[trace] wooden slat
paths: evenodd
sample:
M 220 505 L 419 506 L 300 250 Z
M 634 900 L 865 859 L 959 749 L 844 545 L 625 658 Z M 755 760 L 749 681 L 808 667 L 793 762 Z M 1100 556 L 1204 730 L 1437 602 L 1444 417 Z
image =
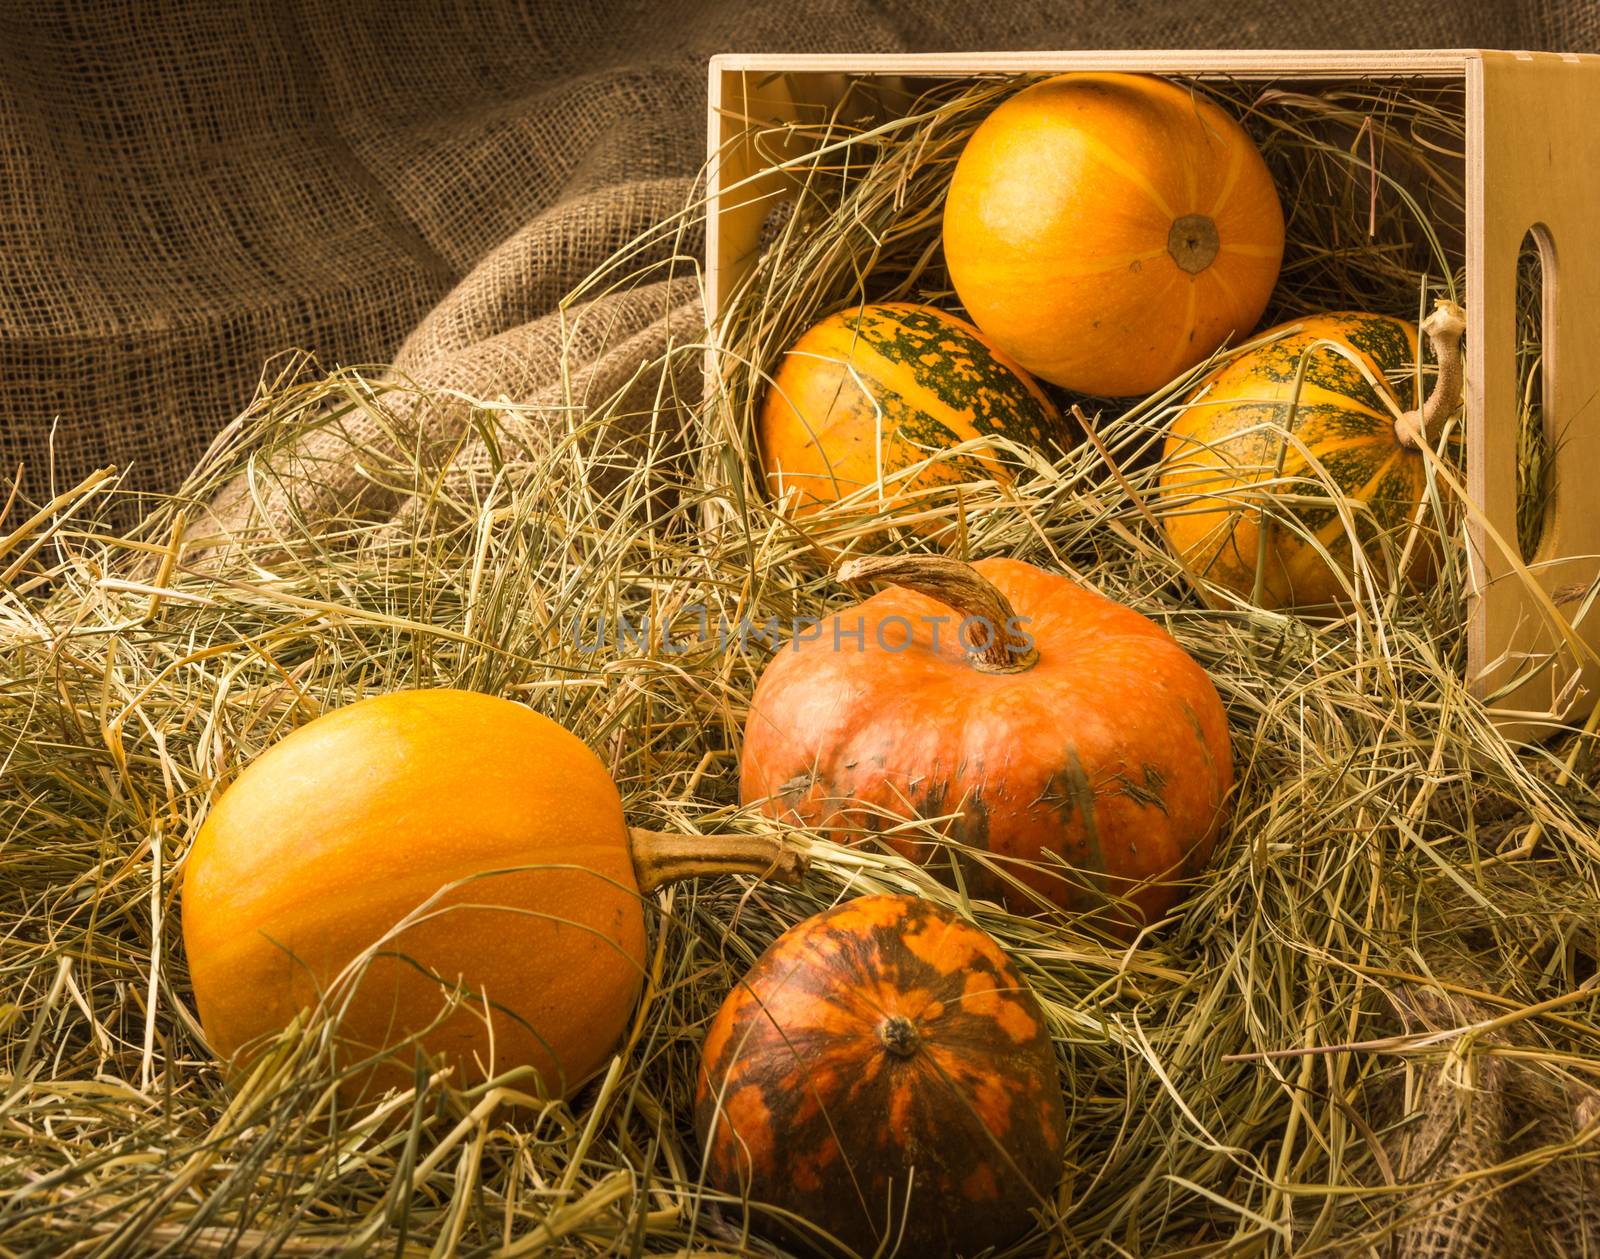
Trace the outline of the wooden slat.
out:
M 848 76 L 820 70 L 798 74 L 779 68 L 761 70 L 726 67 L 722 56 L 710 60 L 707 191 L 709 196 L 707 304 L 713 323 L 732 285 L 750 269 L 766 217 L 794 183 L 771 169 L 773 163 L 800 156 L 799 142 L 786 142 L 778 128 L 796 120 L 820 121 L 847 90 Z M 751 139 L 762 134 L 760 153 Z
M 708 275 L 708 312 L 714 317 L 721 308 L 728 287 L 747 270 L 758 242 L 762 223 L 774 199 L 782 192 L 781 180 L 760 177 L 764 164 L 750 138 L 761 129 L 794 120 L 796 113 L 787 75 L 771 72 L 725 70 L 714 57 L 709 80 L 708 159 L 707 183 L 709 214 L 707 227 Z
M 840 73 L 858 76 L 883 74 L 964 76 L 999 73 L 1055 73 L 1076 70 L 1108 70 L 1168 74 L 1237 74 L 1317 76 L 1323 75 L 1412 74 L 1460 76 L 1476 53 L 1470 50 L 1144 50 L 1131 49 L 910 54 L 720 54 L 712 59 L 714 69 L 763 73 L 775 71 Z
M 1487 52 L 1474 62 L 1469 74 L 1468 223 L 1468 491 L 1505 542 L 1516 547 L 1518 392 L 1516 361 L 1517 258 L 1526 232 L 1542 225 L 1554 247 L 1544 263 L 1545 417 L 1558 441 L 1555 507 L 1532 567 L 1538 583 L 1568 620 L 1577 616 L 1583 591 L 1600 570 L 1600 514 L 1593 497 L 1600 488 L 1600 246 L 1596 231 L 1600 176 L 1600 58 Z M 1537 717 L 1566 695 L 1565 718 L 1581 718 L 1594 708 L 1597 670 L 1588 668 L 1581 694 L 1570 689 L 1584 653 L 1563 648 L 1561 633 L 1510 557 L 1480 523 L 1470 527 L 1475 590 L 1470 611 L 1469 681 L 1479 694 L 1494 695 L 1532 661 L 1549 660 L 1553 666 L 1499 701 L 1509 721 L 1536 733 Z M 1576 627 L 1590 646 L 1600 645 L 1600 612 Z

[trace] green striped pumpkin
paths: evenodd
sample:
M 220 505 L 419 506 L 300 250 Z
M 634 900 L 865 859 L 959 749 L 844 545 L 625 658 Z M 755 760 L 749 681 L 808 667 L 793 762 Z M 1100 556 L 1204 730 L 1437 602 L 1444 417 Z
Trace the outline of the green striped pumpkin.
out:
M 1168 433 L 1160 484 L 1165 532 L 1192 572 L 1265 608 L 1302 610 L 1348 604 L 1353 552 L 1351 533 L 1327 484 L 1330 480 L 1348 505 L 1359 545 L 1382 581 L 1404 550 L 1425 491 L 1425 456 L 1398 436 L 1395 416 L 1422 403 L 1402 401 L 1399 382 L 1412 380 L 1418 359 L 1418 338 L 1413 326 L 1382 314 L 1336 313 L 1305 317 L 1271 331 L 1285 334 L 1231 361 L 1198 387 Z M 1435 561 L 1434 539 L 1422 534 L 1413 540 L 1405 579 L 1415 582 L 1430 579 Z M 1305 371 L 1296 400 L 1295 374 L 1309 349 Z M 1347 355 L 1318 342 L 1336 342 Z M 1268 529 L 1264 551 L 1259 531 Z
M 934 506 L 945 487 L 980 479 L 1010 480 L 1010 473 L 995 451 L 982 447 L 917 468 L 936 453 L 976 439 L 1000 436 L 1044 451 L 1066 442 L 1059 410 L 1024 370 L 971 325 L 936 308 L 907 303 L 876 303 L 835 313 L 809 329 L 782 357 L 760 411 L 757 434 L 763 475 L 772 498 L 802 516 L 863 490 L 863 510 Z

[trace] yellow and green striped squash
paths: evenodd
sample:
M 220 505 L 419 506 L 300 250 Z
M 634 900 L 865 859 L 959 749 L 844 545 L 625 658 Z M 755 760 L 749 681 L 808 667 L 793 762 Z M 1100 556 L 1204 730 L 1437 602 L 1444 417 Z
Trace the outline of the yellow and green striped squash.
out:
M 757 435 L 762 471 L 770 495 L 800 518 L 867 488 L 860 505 L 864 512 L 924 510 L 940 504 L 942 488 L 986 478 L 1009 481 L 1012 474 L 997 452 L 981 445 L 952 458 L 926 462 L 941 451 L 981 438 L 1002 436 L 1044 451 L 1067 444 L 1061 413 L 1030 376 L 972 325 L 936 308 L 908 303 L 877 303 L 841 311 L 814 325 L 784 354 L 760 409 Z
M 1272 329 L 1283 335 L 1230 361 L 1197 388 L 1167 436 L 1160 482 L 1164 528 L 1192 573 L 1265 608 L 1305 610 L 1349 605 L 1352 589 L 1352 538 L 1328 482 L 1346 502 L 1358 542 L 1380 582 L 1393 579 L 1393 568 L 1405 557 L 1404 580 L 1418 584 L 1432 579 L 1437 541 L 1420 509 L 1425 490 L 1425 456 L 1396 436 L 1395 413 L 1411 410 L 1419 343 L 1413 326 L 1385 315 L 1345 312 L 1310 316 Z M 1295 377 L 1302 357 L 1310 350 L 1304 374 L 1296 399 Z M 1339 343 L 1352 357 L 1345 356 L 1318 341 Z

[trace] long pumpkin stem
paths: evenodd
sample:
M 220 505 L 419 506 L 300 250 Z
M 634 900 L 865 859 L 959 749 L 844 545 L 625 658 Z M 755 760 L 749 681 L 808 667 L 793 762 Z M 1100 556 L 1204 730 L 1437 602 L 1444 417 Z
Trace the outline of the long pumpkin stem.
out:
M 1021 672 L 1032 668 L 1039 656 L 1030 639 L 1016 628 L 1019 619 L 1011 603 L 995 586 L 966 562 L 942 556 L 866 556 L 844 562 L 836 573 L 840 581 L 850 584 L 880 580 L 907 588 L 954 609 L 963 619 L 961 637 L 974 667 L 985 672 Z M 985 627 L 986 640 L 978 644 L 966 627 L 974 622 Z
M 1458 303 L 1440 298 L 1434 311 L 1421 325 L 1421 330 L 1429 340 L 1438 368 L 1433 388 L 1420 409 L 1408 411 L 1395 422 L 1396 435 L 1402 445 L 1413 448 L 1425 443 L 1431 448 L 1437 443 L 1443 424 L 1462 405 L 1464 374 L 1461 339 L 1466 329 L 1465 313 Z
M 760 835 L 716 835 L 680 834 L 629 828 L 630 850 L 640 891 L 649 894 L 668 884 L 701 875 L 745 874 L 788 885 L 799 884 L 809 867 L 808 857 L 776 837 Z

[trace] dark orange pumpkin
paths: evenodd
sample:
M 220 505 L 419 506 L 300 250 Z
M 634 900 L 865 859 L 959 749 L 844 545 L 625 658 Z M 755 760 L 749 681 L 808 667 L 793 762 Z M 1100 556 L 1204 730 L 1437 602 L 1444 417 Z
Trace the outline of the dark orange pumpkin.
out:
M 711 1026 L 703 1050 L 695 1113 L 709 1180 L 717 1188 L 791 1215 L 781 1229 L 826 1250 L 814 1229 L 858 1254 L 967 1255 L 1018 1239 L 1036 1210 L 1046 1213 L 1062 1169 L 1065 1115 L 1056 1061 L 1040 1007 L 996 941 L 940 905 L 910 897 L 872 896 L 850 901 L 800 923 L 778 939 L 730 994 Z
M 741 774 L 741 798 L 773 815 L 857 836 L 886 830 L 900 818 L 929 818 L 951 845 L 894 832 L 884 838 L 907 856 L 926 860 L 942 850 L 953 855 L 966 886 L 1021 908 L 1038 894 L 1074 910 L 1093 911 L 1118 924 L 1154 922 L 1178 899 L 1178 881 L 1204 864 L 1222 825 L 1233 775 L 1225 712 L 1206 672 L 1152 621 L 1065 578 L 1016 561 L 992 558 L 970 565 L 937 556 L 853 560 L 839 570 L 845 580 L 877 579 L 895 584 L 776 654 L 759 681 L 747 720 Z

